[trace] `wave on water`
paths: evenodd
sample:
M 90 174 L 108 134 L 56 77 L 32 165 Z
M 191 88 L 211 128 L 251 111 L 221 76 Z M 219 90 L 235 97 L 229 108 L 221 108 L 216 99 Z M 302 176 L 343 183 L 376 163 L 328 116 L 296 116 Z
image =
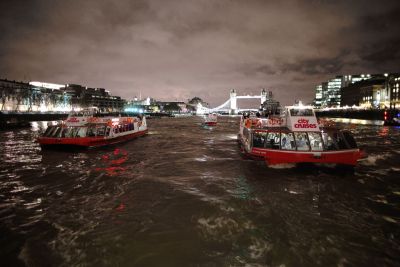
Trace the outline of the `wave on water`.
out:
M 361 162 L 360 160 L 360 164 L 367 166 L 373 166 L 377 165 L 377 162 L 381 160 L 385 160 L 385 159 L 389 158 L 390 154 L 388 153 L 383 153 L 381 154 L 369 154 L 365 160 L 364 158 Z
M 268 168 L 275 169 L 288 169 L 295 168 L 296 166 L 296 164 L 294 163 L 285 163 L 281 164 L 269 165 Z

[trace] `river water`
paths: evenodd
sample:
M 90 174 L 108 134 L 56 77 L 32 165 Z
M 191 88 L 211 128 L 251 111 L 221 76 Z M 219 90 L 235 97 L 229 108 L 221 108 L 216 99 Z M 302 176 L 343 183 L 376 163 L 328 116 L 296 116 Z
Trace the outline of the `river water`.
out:
M 351 173 L 332 168 L 315 166 L 269 168 L 262 162 L 241 158 L 236 139 L 239 117 L 220 117 L 218 127 L 203 129 L 201 117 L 148 119 L 150 132 L 147 136 L 116 146 L 85 151 L 42 151 L 35 141 L 39 129 L 36 123 L 30 128 L 0 132 L 0 266 L 400 266 L 400 128 L 375 125 L 343 124 L 354 133 L 359 145 L 367 151 L 368 157 Z

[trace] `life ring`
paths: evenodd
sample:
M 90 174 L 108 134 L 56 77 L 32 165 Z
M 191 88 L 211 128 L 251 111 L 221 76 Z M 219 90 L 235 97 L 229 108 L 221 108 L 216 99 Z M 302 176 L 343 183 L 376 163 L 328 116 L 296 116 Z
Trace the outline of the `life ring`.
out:
M 247 128 L 251 128 L 252 124 L 252 123 L 251 119 L 246 119 L 245 123 L 245 127 Z

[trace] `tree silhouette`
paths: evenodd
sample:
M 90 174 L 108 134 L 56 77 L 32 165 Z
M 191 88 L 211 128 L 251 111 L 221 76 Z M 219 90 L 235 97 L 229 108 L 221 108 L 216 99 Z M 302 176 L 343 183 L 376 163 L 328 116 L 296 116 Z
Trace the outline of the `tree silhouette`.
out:
M 164 106 L 163 110 L 167 112 L 171 112 L 175 111 L 180 112 L 181 110 L 181 109 L 177 103 L 173 102 L 171 103 L 169 103 Z
M 189 99 L 188 104 L 195 105 L 197 105 L 199 103 L 204 104 L 205 102 L 199 97 L 196 96 L 194 97 L 190 100 Z

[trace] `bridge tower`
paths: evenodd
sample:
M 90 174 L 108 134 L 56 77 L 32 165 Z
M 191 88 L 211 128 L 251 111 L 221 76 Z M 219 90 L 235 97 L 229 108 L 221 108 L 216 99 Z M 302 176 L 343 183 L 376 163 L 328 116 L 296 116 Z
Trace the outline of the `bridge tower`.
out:
M 264 87 L 261 91 L 261 104 L 262 104 L 266 101 L 267 97 L 267 92 Z
M 237 97 L 236 99 L 237 94 L 235 89 L 232 89 L 230 92 L 230 114 L 236 114 L 237 112 Z

